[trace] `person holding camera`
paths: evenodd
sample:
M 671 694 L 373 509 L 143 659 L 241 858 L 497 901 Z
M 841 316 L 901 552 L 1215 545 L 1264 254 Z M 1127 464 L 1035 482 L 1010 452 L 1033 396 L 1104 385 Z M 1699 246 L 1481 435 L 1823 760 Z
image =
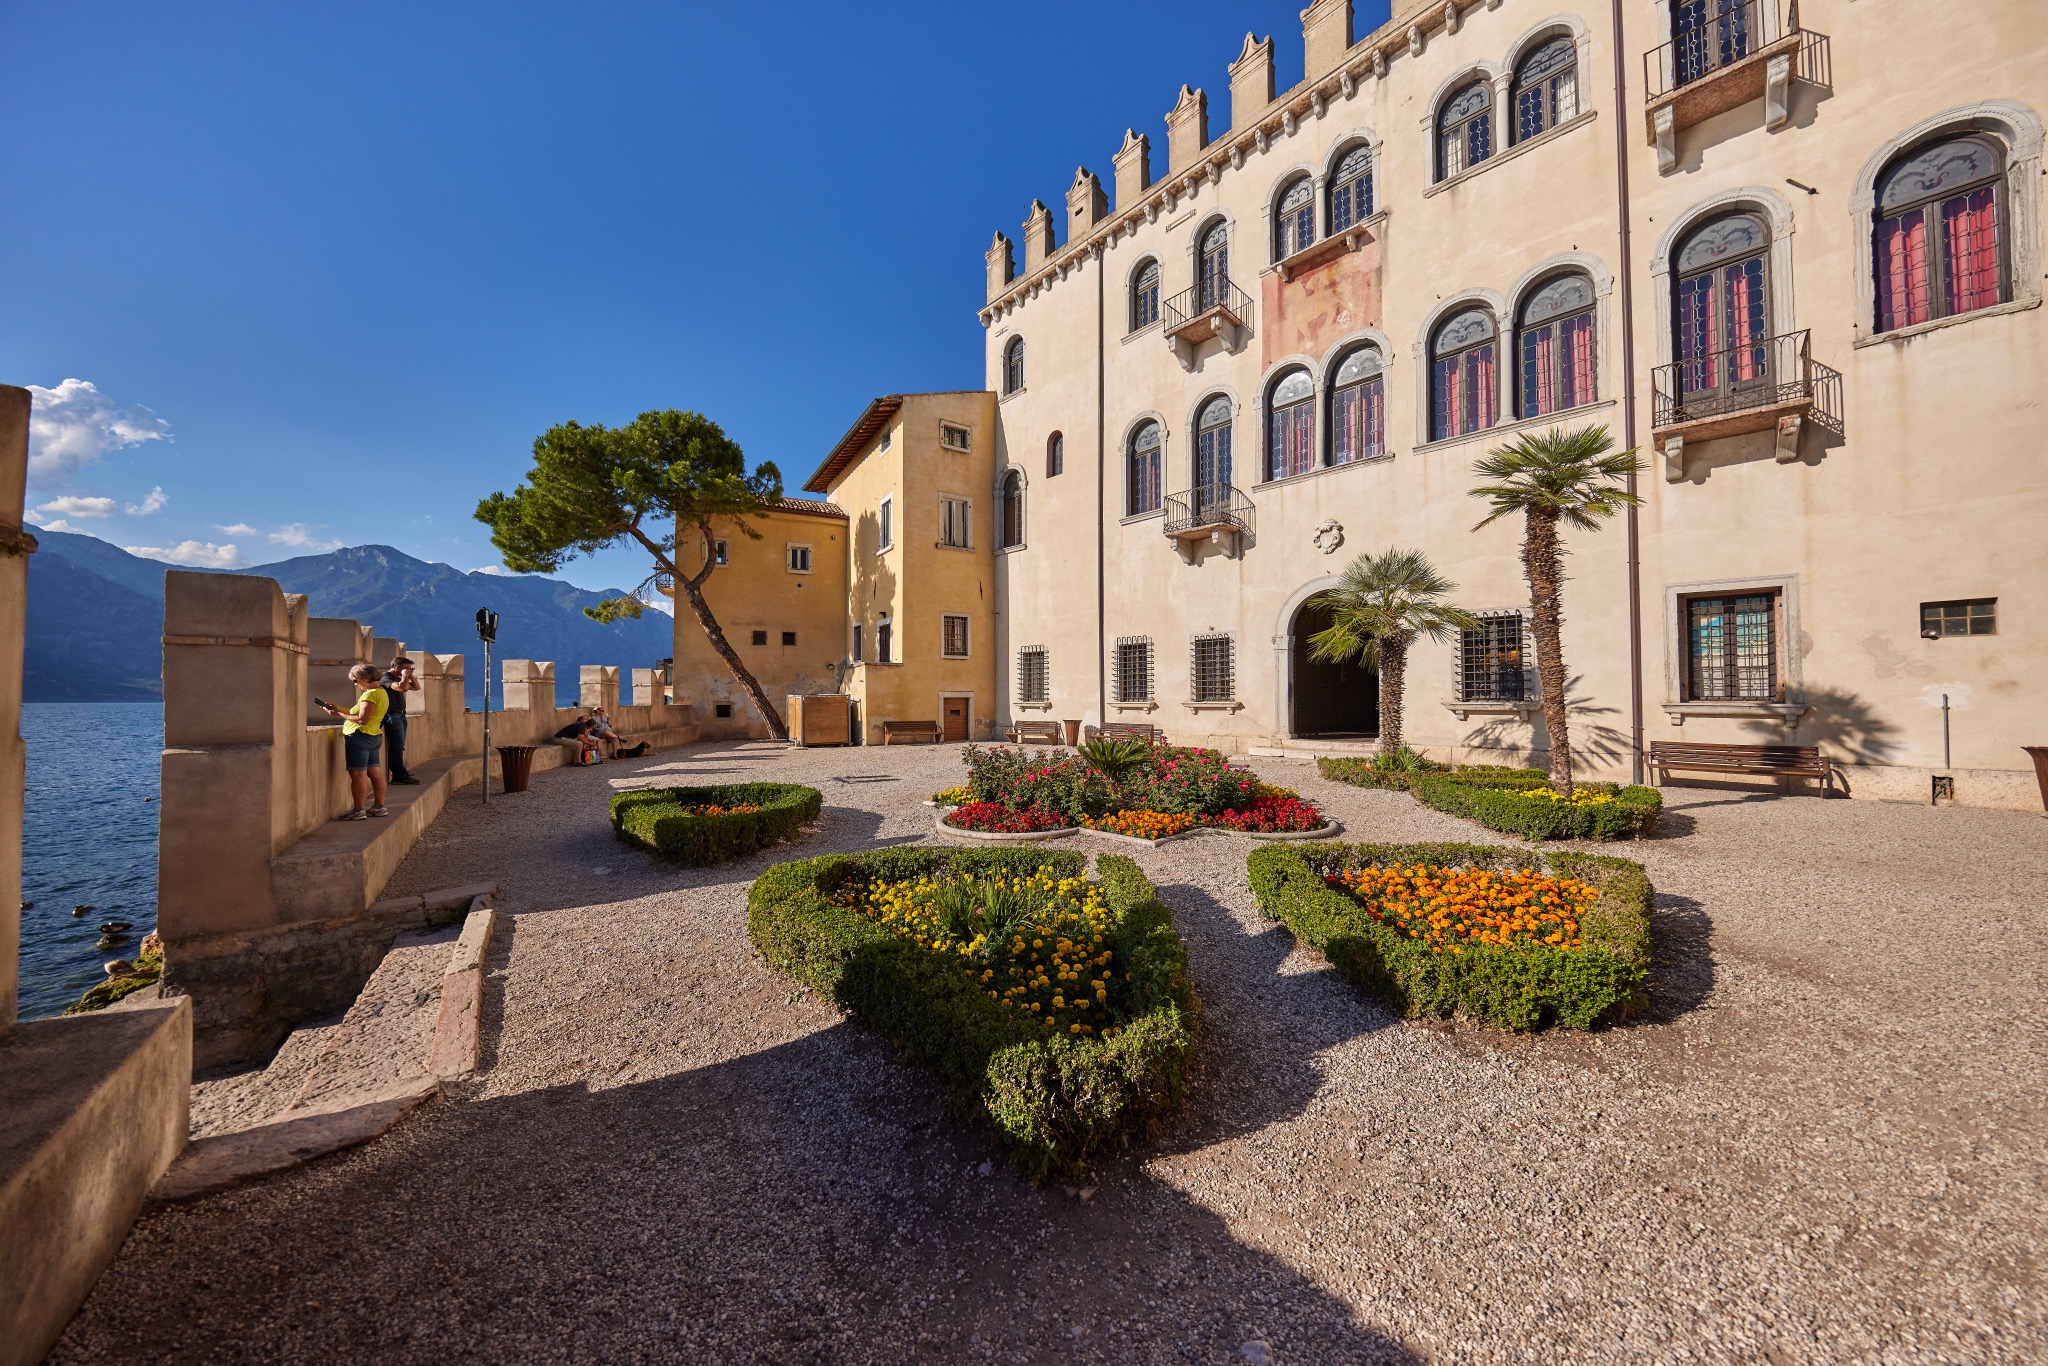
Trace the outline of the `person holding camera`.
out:
M 390 667 L 381 677 L 380 684 L 389 697 L 389 707 L 383 725 L 386 770 L 389 782 L 404 785 L 417 785 L 419 780 L 409 772 L 404 759 L 407 719 L 406 693 L 420 691 L 414 662 L 400 653 L 394 657 Z
M 358 695 L 354 706 L 347 709 L 315 699 L 316 704 L 343 722 L 343 743 L 353 805 L 351 810 L 337 819 L 354 821 L 387 816 L 385 774 L 381 764 L 382 731 L 390 696 L 380 684 L 378 671 L 372 664 L 357 664 L 350 670 L 350 680 Z M 366 805 L 366 797 L 373 795 L 375 800 Z

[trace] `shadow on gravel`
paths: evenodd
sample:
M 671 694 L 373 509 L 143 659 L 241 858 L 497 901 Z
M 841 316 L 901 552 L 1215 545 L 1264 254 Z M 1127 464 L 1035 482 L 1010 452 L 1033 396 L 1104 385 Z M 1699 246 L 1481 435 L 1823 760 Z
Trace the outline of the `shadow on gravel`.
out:
M 581 1084 L 435 1108 L 374 1144 L 257 1186 L 147 1216 L 51 1358 L 58 1362 L 155 1355 L 276 1360 L 323 1358 L 344 1342 L 351 1358 L 380 1361 L 673 1359 L 775 1362 L 1238 1360 L 1245 1343 L 1265 1342 L 1277 1362 L 1417 1362 L 1419 1354 L 1354 1320 L 1347 1305 L 1269 1254 L 1237 1241 L 1217 1215 L 1126 1163 L 1114 1163 L 1091 1201 L 1017 1180 L 986 1133 L 946 1117 L 935 1084 L 895 1064 L 885 1044 L 845 1024 L 728 1061 L 629 1086 L 593 1091 Z M 1291 1103 L 1306 1076 L 1259 1088 L 1258 1108 Z
M 1660 893 L 1655 898 L 1650 917 L 1653 947 L 1649 1008 L 1634 1019 L 1637 1024 L 1670 1022 L 1702 1005 L 1712 991 L 1717 974 L 1711 948 L 1712 922 L 1700 902 L 1682 896 Z

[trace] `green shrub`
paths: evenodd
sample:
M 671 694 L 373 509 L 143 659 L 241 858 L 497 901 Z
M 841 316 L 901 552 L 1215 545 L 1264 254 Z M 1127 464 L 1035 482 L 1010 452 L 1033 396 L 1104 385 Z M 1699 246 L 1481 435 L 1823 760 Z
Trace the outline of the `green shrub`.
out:
M 1078 1170 L 1090 1154 L 1181 1100 L 1195 1043 L 1199 1006 L 1189 982 L 1185 949 L 1149 882 L 1129 859 L 1105 855 L 1098 859 L 1103 898 L 1114 917 L 1111 945 L 1124 986 L 1118 1030 L 1111 1036 L 1049 1036 L 1034 1016 L 991 997 L 960 965 L 891 932 L 831 898 L 848 885 L 932 875 L 1053 872 L 1058 877 L 1080 877 L 1087 863 L 1080 853 L 1021 848 L 960 850 L 907 846 L 860 855 L 833 855 L 781 864 L 756 879 L 749 894 L 749 935 L 766 960 L 892 1041 L 907 1058 L 937 1074 L 962 1110 L 985 1119 L 1011 1148 L 1016 1167 L 1033 1181 Z
M 1498 766 L 1470 766 L 1453 772 L 1450 766 L 1427 760 L 1405 748 L 1392 757 L 1377 756 L 1370 760 L 1350 758 L 1317 758 L 1319 773 L 1326 779 L 1364 788 L 1387 790 L 1410 790 L 1414 781 L 1426 777 L 1455 776 L 1464 781 L 1542 784 L 1548 782 L 1546 773 L 1537 769 L 1515 769 Z
M 1613 797 L 1612 801 L 1589 803 L 1566 802 L 1543 795 L 1547 782 L 1475 781 L 1466 771 L 1452 774 L 1417 778 L 1409 789 L 1416 800 L 1447 813 L 1471 819 L 1491 829 L 1532 840 L 1555 839 L 1610 840 L 1641 835 L 1651 829 L 1661 812 L 1661 793 L 1645 785 L 1617 788 L 1610 784 L 1580 784 L 1581 790 Z
M 802 826 L 816 820 L 822 811 L 822 794 L 816 789 L 796 785 L 760 783 L 647 789 L 619 793 L 611 799 L 611 821 L 620 838 L 685 865 L 698 866 L 725 861 L 792 838 Z M 686 808 L 704 805 L 755 805 L 759 811 L 716 816 L 690 815 Z
M 1463 1015 L 1504 1029 L 1522 1032 L 1554 1024 L 1581 1029 L 1622 1015 L 1643 1003 L 1651 951 L 1649 913 L 1654 891 L 1641 865 L 1627 860 L 1566 850 L 1547 855 L 1510 847 L 1457 844 L 1358 845 L 1353 844 L 1263 845 L 1249 857 L 1249 883 L 1262 913 L 1287 925 L 1297 938 L 1323 955 L 1338 972 L 1411 1017 Z M 1539 945 L 1473 946 L 1458 954 L 1438 953 L 1375 919 L 1353 895 L 1324 881 L 1348 867 L 1414 865 L 1527 870 L 1577 879 L 1598 889 L 1598 900 L 1580 919 L 1579 950 Z

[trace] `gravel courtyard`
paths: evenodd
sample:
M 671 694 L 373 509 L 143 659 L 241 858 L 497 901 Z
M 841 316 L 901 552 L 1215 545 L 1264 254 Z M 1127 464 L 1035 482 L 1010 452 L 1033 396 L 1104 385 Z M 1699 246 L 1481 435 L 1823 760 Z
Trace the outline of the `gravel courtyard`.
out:
M 1207 835 L 1138 854 L 1188 940 L 1207 1029 L 1187 1106 L 1154 1140 L 1104 1161 L 1083 1185 L 1034 1188 L 1011 1175 L 989 1135 L 947 1117 L 936 1086 L 893 1060 L 891 1049 L 759 964 L 744 934 L 747 883 L 782 857 L 936 840 L 924 797 L 962 778 L 957 748 L 793 751 L 767 744 L 721 744 L 538 778 L 529 795 L 452 806 L 399 871 L 394 894 L 495 878 L 502 886 L 479 1079 L 372 1144 L 260 1184 L 146 1216 L 55 1352 L 53 1360 L 938 1362 L 2035 1361 L 2048 1357 L 2043 1085 L 2048 1078 L 2048 821 L 2033 815 L 1676 788 L 1659 838 L 1613 850 L 1646 862 L 1657 888 L 1659 955 L 1649 1016 L 1607 1031 L 1522 1038 L 1390 1016 L 1259 917 L 1244 883 L 1245 840 Z M 747 778 L 811 782 L 826 793 L 823 823 L 797 844 L 719 868 L 679 871 L 630 852 L 611 837 L 603 802 L 613 787 Z M 1260 774 L 1316 799 L 1358 839 L 1498 839 L 1406 797 L 1324 784 L 1309 763 L 1258 760 Z M 1111 851 L 1086 834 L 1060 847 Z

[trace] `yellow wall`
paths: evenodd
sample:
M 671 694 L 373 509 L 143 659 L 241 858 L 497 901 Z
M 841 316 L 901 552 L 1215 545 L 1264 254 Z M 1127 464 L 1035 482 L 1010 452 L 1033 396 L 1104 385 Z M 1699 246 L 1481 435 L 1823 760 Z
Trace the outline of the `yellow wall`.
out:
M 745 521 L 760 537 L 751 539 L 732 523 L 719 523 L 718 535 L 728 543 L 728 563 L 714 568 L 702 591 L 724 634 L 781 713 L 790 694 L 827 694 L 839 691 L 844 654 L 848 525 L 842 515 L 821 503 L 817 512 L 776 509 Z M 766 726 L 710 642 L 685 597 L 676 592 L 674 700 L 693 704 L 706 739 L 766 736 Z M 690 574 L 702 567 L 701 537 L 692 531 L 681 540 L 676 559 L 679 568 Z M 810 573 L 790 573 L 784 556 L 791 543 L 811 546 Z M 783 632 L 795 632 L 795 645 L 783 645 Z M 766 632 L 766 644 L 753 643 L 756 631 Z

